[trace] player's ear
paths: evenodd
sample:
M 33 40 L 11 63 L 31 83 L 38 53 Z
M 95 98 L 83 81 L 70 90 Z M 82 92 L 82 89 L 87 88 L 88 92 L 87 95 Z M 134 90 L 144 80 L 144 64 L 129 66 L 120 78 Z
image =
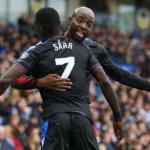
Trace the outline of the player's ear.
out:
M 40 34 L 44 31 L 43 30 L 42 26 L 39 26 L 39 32 Z
M 35 26 L 35 28 L 36 32 L 40 34 L 40 36 L 43 31 L 43 28 L 39 25 L 37 26 Z
M 70 25 L 73 18 L 71 17 L 69 17 L 68 20 L 68 24 Z

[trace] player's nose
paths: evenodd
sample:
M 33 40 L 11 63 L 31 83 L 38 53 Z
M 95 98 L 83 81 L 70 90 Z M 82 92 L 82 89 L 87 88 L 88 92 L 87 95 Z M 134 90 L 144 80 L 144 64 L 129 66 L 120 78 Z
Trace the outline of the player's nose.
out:
M 87 28 L 85 27 L 87 27 L 85 22 L 84 21 L 81 25 L 82 28 L 85 29 Z

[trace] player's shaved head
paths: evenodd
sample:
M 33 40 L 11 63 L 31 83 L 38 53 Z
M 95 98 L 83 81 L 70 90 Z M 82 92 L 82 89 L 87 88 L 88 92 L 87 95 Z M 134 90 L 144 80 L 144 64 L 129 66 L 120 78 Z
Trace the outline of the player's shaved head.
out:
M 72 16 L 73 17 L 77 15 L 78 15 L 89 18 L 93 23 L 95 21 L 95 17 L 94 13 L 90 8 L 86 7 L 79 7 L 77 8 L 76 8 Z
M 69 37 L 74 38 L 81 41 L 87 37 L 91 32 L 95 21 L 95 17 L 94 13 L 90 8 L 86 7 L 80 7 L 76 8 L 72 15 L 72 17 L 69 17 L 68 21 L 69 25 L 69 27 L 65 34 L 65 36 Z

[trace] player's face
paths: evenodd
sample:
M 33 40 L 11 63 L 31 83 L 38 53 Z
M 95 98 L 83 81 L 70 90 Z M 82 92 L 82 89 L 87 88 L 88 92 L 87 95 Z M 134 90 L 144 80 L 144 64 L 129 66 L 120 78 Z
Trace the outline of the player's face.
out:
M 69 23 L 72 35 L 73 36 L 75 36 L 72 38 L 77 38 L 78 40 L 82 40 L 88 36 L 92 30 L 94 22 L 89 19 L 88 17 L 84 16 L 76 15 L 78 16 L 70 17 L 69 19 Z

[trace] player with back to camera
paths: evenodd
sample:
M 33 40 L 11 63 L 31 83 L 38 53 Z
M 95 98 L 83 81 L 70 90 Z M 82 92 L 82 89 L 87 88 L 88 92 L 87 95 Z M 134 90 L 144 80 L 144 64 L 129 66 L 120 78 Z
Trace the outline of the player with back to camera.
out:
M 65 37 L 69 37 L 73 39 L 77 39 L 76 38 L 89 48 L 97 59 L 103 68 L 107 75 L 111 77 L 112 79 L 117 81 L 127 86 L 142 90 L 149 91 L 150 91 L 150 82 L 136 75 L 121 68 L 114 63 L 110 58 L 108 53 L 102 45 L 87 38 L 87 37 L 92 31 L 93 26 L 95 19 L 94 13 L 93 12 L 90 8 L 84 7 L 78 7 L 80 8 L 76 8 L 73 14 L 69 19 L 68 22 L 69 22 L 69 26 L 67 30 L 64 34 Z M 46 88 L 51 89 L 49 90 L 65 91 L 71 88 L 71 83 L 69 82 L 63 82 L 64 80 L 67 81 L 67 79 L 61 79 L 59 75 L 55 74 L 49 74 L 42 78 L 36 79 L 26 76 L 21 77 L 16 80 L 12 85 L 13 88 L 22 89 L 30 89 L 39 87 Z M 84 88 L 85 90 L 85 94 L 88 95 L 91 78 L 90 73 L 87 77 L 87 79 L 86 84 Z M 114 122 L 114 127 L 116 135 L 117 135 L 116 131 L 118 131 L 115 129 L 120 129 L 121 132 L 120 121 L 117 120 L 119 119 L 115 119 Z M 117 118 L 118 114 L 116 113 L 115 112 L 116 104 L 115 102 L 110 106 L 113 112 L 114 118 Z M 109 100 L 107 99 L 107 100 L 109 104 Z M 22 80 L 19 79 L 21 78 Z
M 73 83 L 72 88 L 65 92 L 50 91 L 50 90 L 42 88 L 38 88 L 40 92 L 43 102 L 42 106 L 44 111 L 43 114 L 44 126 L 45 131 L 43 130 L 41 131 L 45 132 L 44 136 L 42 140 L 42 149 L 47 150 L 64 149 L 81 150 L 98 150 L 98 146 L 92 127 L 92 120 L 91 113 L 89 107 L 89 102 L 83 88 L 85 85 L 87 77 L 87 71 L 89 71 L 96 79 L 101 86 L 104 95 L 109 102 L 110 105 L 112 105 L 116 102 L 117 104 L 114 110 L 119 115 L 114 119 L 119 119 L 120 122 L 122 118 L 120 111 L 117 101 L 117 98 L 115 94 L 107 76 L 89 49 L 77 40 L 73 40 L 60 35 L 60 19 L 57 11 L 51 8 L 44 8 L 39 10 L 36 14 L 35 19 L 35 26 L 36 30 L 42 38 L 42 43 L 36 45 L 32 47 L 28 50 L 18 59 L 17 64 L 14 64 L 0 79 L 0 94 L 4 93 L 8 86 L 17 78 L 22 75 L 26 74 L 31 74 L 35 78 L 40 78 L 51 73 L 55 73 L 61 75 L 65 77 L 69 77 Z M 117 129 L 118 142 L 122 139 L 124 133 Z M 56 50 L 56 45 L 64 45 L 63 47 L 59 46 L 59 49 Z

